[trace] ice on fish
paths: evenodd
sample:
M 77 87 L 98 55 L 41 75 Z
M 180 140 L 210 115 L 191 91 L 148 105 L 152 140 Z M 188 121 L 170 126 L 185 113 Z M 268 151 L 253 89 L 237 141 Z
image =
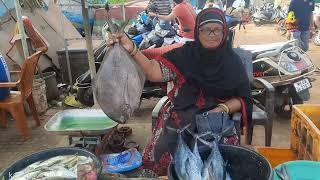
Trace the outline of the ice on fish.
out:
M 59 156 L 53 157 L 43 161 L 39 161 L 32 164 L 28 166 L 22 170 L 18 172 L 14 173 L 10 180 L 34 180 L 39 179 L 43 180 L 56 179 L 54 180 L 61 179 L 77 179 L 77 165 L 85 163 L 85 164 L 92 163 L 89 165 L 92 165 L 91 170 L 92 171 L 94 170 L 93 159 L 89 157 L 74 155 L 67 155 L 63 156 Z

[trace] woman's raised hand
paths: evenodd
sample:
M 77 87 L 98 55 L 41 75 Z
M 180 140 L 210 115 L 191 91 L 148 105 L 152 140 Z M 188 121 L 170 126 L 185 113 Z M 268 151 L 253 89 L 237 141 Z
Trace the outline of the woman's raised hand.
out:
M 133 51 L 134 47 L 134 45 L 132 41 L 128 38 L 126 34 L 122 33 L 117 33 L 113 34 L 109 33 L 108 36 L 108 37 L 106 41 L 108 47 L 109 47 L 115 44 L 115 43 L 119 43 L 121 45 L 130 53 Z

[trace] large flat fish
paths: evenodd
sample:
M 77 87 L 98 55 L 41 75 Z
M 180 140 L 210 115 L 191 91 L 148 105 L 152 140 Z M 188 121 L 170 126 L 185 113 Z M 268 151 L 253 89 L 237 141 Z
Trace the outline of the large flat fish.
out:
M 145 80 L 145 76 L 140 68 L 121 45 L 115 44 L 113 48 L 110 48 L 108 52 L 105 56 L 100 68 L 95 78 L 94 83 L 96 96 L 98 103 L 103 111 L 108 116 L 119 123 L 125 123 L 129 119 L 132 114 L 139 106 L 140 99 L 142 92 Z
M 108 51 L 104 57 L 102 63 L 96 76 L 94 79 L 94 89 L 96 96 L 97 101 L 104 113 L 108 116 L 113 120 L 119 123 L 124 123 L 128 120 L 135 110 L 139 108 L 140 97 L 142 93 L 145 80 L 145 76 L 142 70 L 124 48 L 120 44 L 116 43 L 113 47 L 109 48 Z M 111 32 L 117 31 L 118 33 L 119 29 L 115 25 L 109 22 L 112 26 L 110 26 Z

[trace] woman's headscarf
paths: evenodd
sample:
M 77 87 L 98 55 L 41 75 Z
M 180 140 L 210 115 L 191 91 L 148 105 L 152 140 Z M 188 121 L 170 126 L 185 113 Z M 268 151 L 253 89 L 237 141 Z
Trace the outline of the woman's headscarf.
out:
M 200 12 L 196 19 L 194 34 L 195 32 L 195 41 L 191 42 L 188 42 L 183 46 L 166 53 L 162 56 L 174 65 L 184 77 L 186 81 L 179 91 L 179 93 L 174 102 L 175 106 L 183 108 L 196 103 L 197 99 L 197 94 L 201 93 L 206 97 L 214 97 L 222 99 L 233 97 L 239 97 L 250 98 L 250 90 L 249 81 L 245 70 L 241 60 L 238 56 L 227 43 L 228 29 L 224 14 L 222 11 L 216 8 L 209 8 Z M 216 49 L 207 49 L 203 47 L 199 39 L 199 28 L 203 25 L 211 22 L 220 23 L 223 27 L 223 36 L 222 41 Z

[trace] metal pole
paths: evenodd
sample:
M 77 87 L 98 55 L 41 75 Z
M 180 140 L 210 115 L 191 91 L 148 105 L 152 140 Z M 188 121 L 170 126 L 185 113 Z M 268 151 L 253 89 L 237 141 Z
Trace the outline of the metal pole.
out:
M 88 6 L 85 0 L 81 0 L 82 7 L 82 11 L 83 21 L 85 33 L 86 43 L 88 56 L 89 70 L 90 68 L 91 81 L 93 84 L 93 78 L 94 78 L 96 74 L 96 70 L 94 57 L 92 41 L 91 31 L 89 25 L 89 21 Z M 95 92 L 93 90 L 94 103 L 96 106 L 97 101 L 96 100 Z
M 124 1 L 121 6 L 122 8 L 123 21 L 125 22 L 126 18 L 126 15 Z
M 19 29 L 19 32 L 21 36 L 22 47 L 23 49 L 24 59 L 25 59 L 29 56 L 28 47 L 26 39 L 26 36 L 24 27 L 22 17 L 21 11 L 21 7 L 19 1 L 20 0 L 16 0 L 14 1 L 15 3 L 15 9 L 17 17 L 17 21 Z
M 65 51 L 67 64 L 68 74 L 68 79 L 70 84 L 68 84 L 72 86 L 73 82 L 71 69 L 70 62 L 69 54 L 68 45 L 67 39 L 65 39 L 64 28 L 63 18 L 62 11 L 62 6 L 61 1 L 59 5 L 60 18 L 60 22 L 62 37 L 63 38 Z

